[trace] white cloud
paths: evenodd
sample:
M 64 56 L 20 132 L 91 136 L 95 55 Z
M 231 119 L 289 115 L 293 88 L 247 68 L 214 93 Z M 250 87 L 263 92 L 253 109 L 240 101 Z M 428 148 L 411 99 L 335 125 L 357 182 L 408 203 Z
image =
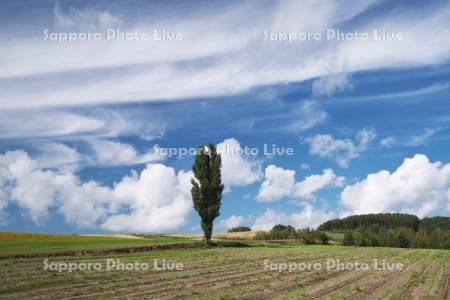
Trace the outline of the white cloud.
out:
M 448 191 L 450 186 L 450 164 L 444 164 L 440 162 L 430 162 L 426 155 L 416 154 L 414 157 L 405 159 L 402 164 L 392 173 L 386 170 L 367 175 L 366 179 L 345 187 L 341 195 L 341 205 L 346 213 L 356 214 L 398 211 L 403 212 L 414 213 L 421 217 L 428 215 L 434 212 L 441 212 L 447 209 L 450 202 Z
M 412 97 L 421 96 L 432 94 L 437 92 L 446 90 L 450 88 L 450 83 L 435 83 L 428 86 L 421 88 L 390 93 L 381 94 L 377 93 L 372 95 L 362 96 L 358 96 L 350 98 L 343 98 L 338 101 L 342 102 L 367 101 L 380 100 L 384 100 L 401 99 L 406 100 Z
M 132 176 L 125 176 L 111 188 L 93 181 L 83 182 L 70 170 L 44 170 L 23 151 L 17 150 L 0 155 L 0 184 L 1 188 L 0 201 L 2 221 L 7 217 L 4 209 L 8 203 L 14 203 L 26 211 L 31 220 L 37 224 L 43 223 L 50 215 L 50 211 L 56 211 L 64 216 L 67 223 L 80 228 L 101 228 L 114 231 L 149 231 L 154 232 L 175 230 L 184 223 L 187 216 L 191 211 L 190 188 L 190 179 L 193 173 L 181 171 L 177 173 L 171 168 L 161 164 L 149 164 L 139 175 L 133 171 Z
M 335 217 L 335 214 L 332 212 L 326 211 L 322 209 L 315 209 L 311 204 L 305 204 L 303 210 L 297 213 L 288 214 L 271 209 L 266 209 L 265 213 L 257 217 L 256 218 L 254 224 L 251 226 L 253 230 L 270 230 L 274 225 L 281 224 L 286 225 L 290 225 L 296 228 L 303 228 L 307 227 L 311 228 L 315 228 L 324 222 Z
M 79 111 L 73 111 L 62 109 L 37 109 L 3 110 L 0 109 L 0 138 L 4 139 L 11 138 L 50 138 L 67 140 L 85 138 L 86 136 L 97 137 L 115 137 L 119 135 L 134 135 L 146 140 L 155 139 L 164 134 L 164 122 L 152 122 L 139 117 L 136 112 L 130 112 L 125 110 L 119 111 L 111 109 L 90 109 L 89 112 Z
M 314 199 L 314 193 L 326 187 L 331 186 L 340 187 L 344 184 L 345 178 L 336 176 L 332 169 L 325 169 L 322 174 L 311 175 L 306 177 L 301 182 L 295 182 L 295 171 L 274 166 L 275 165 L 269 165 L 265 171 L 265 179 L 261 185 L 257 198 L 259 201 L 268 202 L 277 201 L 285 197 L 297 197 L 303 199 Z
M 397 142 L 397 140 L 393 137 L 389 137 L 382 139 L 380 142 L 380 144 L 382 147 L 389 148 L 396 144 Z
M 174 169 L 161 164 L 149 164 L 141 173 L 139 177 L 135 174 L 129 177 L 125 177 L 114 187 L 113 192 L 115 196 L 119 199 L 119 203 L 126 206 L 130 209 L 130 213 L 115 214 L 109 217 L 101 226 L 101 228 L 114 231 L 164 231 L 173 230 L 179 227 L 185 223 L 187 215 L 192 211 L 192 204 L 190 192 L 191 185 L 190 180 L 193 176 L 192 172 L 186 172 L 182 171 L 175 173 Z
M 33 110 L 20 110 L 15 111 L 0 111 L 0 138 L 16 138 L 39 137 L 60 137 L 79 134 L 84 134 L 103 131 L 107 125 L 104 121 L 91 117 L 63 111 L 41 111 L 37 112 Z
M 382 147 L 389 148 L 395 145 L 406 146 L 419 146 L 428 143 L 431 137 L 433 137 L 438 131 L 439 133 L 439 129 L 432 129 L 428 128 L 423 130 L 421 131 L 423 132 L 398 140 L 393 137 L 389 137 L 385 138 L 380 141 L 380 144 Z
M 350 161 L 358 157 L 362 152 L 366 151 L 370 143 L 375 139 L 376 135 L 375 130 L 371 129 L 363 129 L 358 131 L 355 138 L 355 142 L 349 139 L 336 139 L 328 134 L 319 134 L 305 139 L 305 142 L 309 144 L 309 153 L 320 157 L 333 158 L 340 167 L 348 167 Z
M 62 143 L 45 143 L 36 147 L 41 151 L 35 158 L 36 161 L 41 168 L 77 168 L 77 165 L 84 161 L 85 157 L 81 154 L 74 148 L 66 145 Z
M 154 101 L 233 94 L 256 86 L 295 82 L 336 74 L 390 67 L 412 67 L 445 63 L 449 60 L 449 4 L 443 2 L 431 9 L 422 9 L 420 16 L 414 13 L 414 7 L 407 6 L 370 18 L 359 18 L 357 23 L 351 20 L 379 1 L 369 0 L 360 2 L 344 1 L 337 4 L 332 1 L 309 2 L 285 1 L 274 4 L 254 2 L 239 6 L 230 4 L 222 9 L 194 14 L 195 9 L 183 11 L 184 18 L 155 19 L 145 15 L 145 19 L 127 17 L 126 12 L 120 19 L 107 11 L 93 11 L 81 8 L 66 12 L 55 9 L 56 23 L 64 27 L 102 29 L 106 24 L 115 26 L 122 22 L 126 31 L 150 32 L 152 28 L 164 28 L 170 31 L 183 31 L 185 39 L 179 42 L 131 41 L 103 41 L 60 43 L 46 41 L 21 35 L 19 39 L 14 31 L 1 47 L 0 60 L 4 62 L 0 71 L 0 78 L 8 79 L 7 88 L 0 89 L 0 100 L 4 108 L 58 105 L 80 105 L 134 101 Z M 287 44 L 264 40 L 264 27 L 273 32 L 325 32 L 326 28 L 336 28 L 345 21 L 349 31 L 372 32 L 374 28 L 385 28 L 389 31 L 403 33 L 404 39 L 400 41 L 318 41 Z M 40 84 L 45 73 L 45 84 Z M 261 11 L 257 16 L 253 11 Z M 30 27 L 35 25 L 30 21 Z
M 118 17 L 114 16 L 108 11 L 98 11 L 91 9 L 78 10 L 73 8 L 66 13 L 63 12 L 58 2 L 56 2 L 53 12 L 54 12 L 54 24 L 56 28 L 62 31 L 67 30 L 94 31 L 97 29 L 101 29 L 116 28 L 122 25 L 122 21 Z
M 314 80 L 312 84 L 313 95 L 318 97 L 325 96 L 329 97 L 336 92 L 340 92 L 352 89 L 352 85 L 350 81 L 349 75 L 344 73 L 340 73 L 338 74 L 334 74 L 323 76 L 318 79 Z
M 100 139 L 92 139 L 88 143 L 94 152 L 94 160 L 97 164 L 110 165 L 129 165 L 140 164 L 159 161 L 163 160 L 165 157 L 162 152 L 159 151 L 157 147 L 155 147 L 151 150 L 145 153 L 139 154 L 133 146 L 129 144 L 114 141 L 110 140 Z
M 8 174 L 5 169 L 0 167 L 0 226 L 7 225 L 8 221 L 8 215 L 6 211 L 9 201 L 10 197 L 9 196 L 10 183 L 9 179 Z
M 81 182 L 75 172 L 80 165 L 89 164 L 114 165 L 127 165 L 153 162 L 163 158 L 156 149 L 140 154 L 129 144 L 99 138 L 84 141 L 93 149 L 93 156 L 88 153 L 80 154 L 76 149 L 61 143 L 52 143 L 39 145 L 40 152 L 34 160 L 25 152 L 20 150 L 10 151 L 0 155 L 0 223 L 7 222 L 6 208 L 9 203 L 14 203 L 24 210 L 34 223 L 41 224 L 50 216 L 50 211 L 61 213 L 69 224 L 82 228 L 101 228 L 114 231 L 162 231 L 173 230 L 184 224 L 187 214 L 191 211 L 190 188 L 190 179 L 193 173 L 181 171 L 177 174 L 173 169 L 162 164 L 148 164 L 140 174 L 133 172 L 131 176 L 125 176 L 112 187 L 104 186 L 94 181 Z M 246 158 L 240 154 L 241 148 L 236 139 L 228 139 L 223 142 L 223 181 L 228 187 L 253 183 L 261 177 L 260 163 Z
M 245 156 L 243 149 L 238 141 L 234 138 L 230 138 L 225 140 L 217 145 L 217 152 L 221 154 L 222 162 L 222 180 L 226 188 L 230 188 L 232 186 L 243 186 L 248 185 L 260 180 L 262 176 L 261 166 L 260 162 Z
M 73 182 L 74 178 L 71 173 L 57 173 L 52 171 L 39 169 L 37 163 L 29 158 L 29 157 L 24 151 L 13 151 L 0 155 L 0 164 L 2 181 L 6 183 L 7 188 L 5 192 L 5 196 L 6 200 L 16 202 L 19 206 L 27 211 L 33 222 L 40 223 L 44 219 L 48 217 L 49 210 L 56 202 L 56 192 L 61 185 L 65 185 L 68 182 Z
M 375 139 L 376 135 L 376 133 L 374 129 L 370 128 L 368 129 L 363 129 L 358 131 L 356 137 L 356 141 L 358 144 L 358 148 L 361 152 L 366 150 L 371 142 Z
M 265 179 L 261 185 L 257 196 L 258 200 L 266 202 L 277 201 L 284 197 L 289 196 L 292 194 L 295 183 L 295 171 L 281 168 L 273 165 L 269 165 L 265 170 Z
M 95 138 L 93 139 L 87 139 L 82 142 L 88 146 L 89 151 L 81 153 L 74 147 L 61 143 L 54 142 L 34 145 L 39 153 L 32 157 L 41 168 L 54 168 L 58 169 L 67 168 L 75 170 L 80 167 L 91 165 L 113 166 L 142 164 L 161 161 L 165 159 L 165 153 L 156 146 L 144 153 L 139 153 L 132 145 L 111 140 Z
M 429 128 L 422 130 L 422 132 L 399 140 L 393 137 L 389 137 L 385 138 L 380 141 L 380 145 L 383 147 L 388 148 L 392 147 L 393 145 L 408 146 L 419 146 L 428 143 L 431 137 L 433 137 L 438 131 L 439 133 L 439 129 L 431 129 Z
M 306 177 L 303 181 L 296 183 L 295 188 L 294 195 L 301 198 L 307 199 L 311 199 L 314 197 L 314 193 L 328 186 L 332 185 L 338 187 L 342 187 L 345 181 L 345 177 L 337 177 L 334 172 L 330 169 L 325 169 L 322 174 L 311 175 Z
M 310 165 L 306 163 L 302 163 L 300 166 L 301 169 L 305 170 L 310 168 Z
M 405 141 L 405 145 L 410 146 L 418 146 L 427 143 L 430 138 L 436 133 L 438 132 L 438 130 L 432 129 L 426 129 L 420 134 L 412 136 Z
M 447 205 L 446 209 L 449 213 L 450 212 L 450 188 L 449 188 L 447 193 L 447 197 L 449 200 L 447 203 Z
M 242 216 L 231 215 L 229 218 L 223 219 L 217 223 L 217 227 L 220 228 L 229 229 L 240 226 L 244 223 L 246 219 Z
M 321 109 L 318 103 L 314 101 L 304 101 L 293 113 L 296 117 L 296 119 L 288 125 L 289 129 L 297 131 L 298 130 L 303 131 L 311 128 L 317 125 L 322 123 L 327 117 L 327 113 Z

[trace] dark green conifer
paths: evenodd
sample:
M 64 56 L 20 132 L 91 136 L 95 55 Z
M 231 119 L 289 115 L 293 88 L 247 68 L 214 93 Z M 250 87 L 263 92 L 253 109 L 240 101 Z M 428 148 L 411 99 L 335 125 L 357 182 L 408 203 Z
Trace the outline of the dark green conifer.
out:
M 220 215 L 219 211 L 221 206 L 221 202 L 224 186 L 221 180 L 221 156 L 217 152 L 216 146 L 214 144 L 210 143 L 207 148 L 203 146 L 199 146 L 192 169 L 194 173 L 195 178 L 190 179 L 192 184 L 191 192 L 194 208 L 199 214 L 201 222 L 201 227 L 204 233 L 203 242 L 208 246 L 210 243 L 213 230 L 213 221 Z

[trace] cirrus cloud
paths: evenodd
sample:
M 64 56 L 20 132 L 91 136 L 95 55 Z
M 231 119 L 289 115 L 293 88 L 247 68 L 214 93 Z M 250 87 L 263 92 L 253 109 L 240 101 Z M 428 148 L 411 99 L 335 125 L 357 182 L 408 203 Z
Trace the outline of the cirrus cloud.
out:
M 184 40 L 178 41 L 80 41 L 67 44 L 45 41 L 41 38 L 20 34 L 12 29 L 0 51 L 0 59 L 3 63 L 0 75 L 0 100 L 4 108 L 17 108 L 43 106 L 68 106 L 137 101 L 156 101 L 235 94 L 258 86 L 298 82 L 321 77 L 318 82 L 320 93 L 329 93 L 346 85 L 345 79 L 329 79 L 332 74 L 348 74 L 353 72 L 391 67 L 413 67 L 446 63 L 449 58 L 448 32 L 449 20 L 449 4 L 443 2 L 423 8 L 419 17 L 414 11 L 414 7 L 404 5 L 400 11 L 394 3 L 386 13 L 380 14 L 375 10 L 371 18 L 358 18 L 379 4 L 378 0 L 350 1 L 345 0 L 336 5 L 333 1 L 308 2 L 286 1 L 271 3 L 248 2 L 244 5 L 227 4 L 222 10 L 212 9 L 198 15 L 196 3 L 183 9 L 183 18 L 156 19 L 147 16 L 143 19 L 125 13 L 119 18 L 106 9 L 94 11 L 80 4 L 73 4 L 66 13 L 62 8 L 48 9 L 46 18 L 63 27 L 101 31 L 106 26 L 120 26 L 122 31 L 141 32 L 152 32 L 154 28 L 164 28 L 168 31 L 183 32 Z M 325 33 L 327 28 L 338 28 L 344 21 L 349 31 L 372 32 L 374 28 L 382 28 L 394 32 L 401 32 L 405 38 L 401 40 L 363 40 L 304 41 L 288 44 L 264 39 L 264 27 L 273 32 L 316 32 Z M 34 18 L 30 17 L 29 28 L 35 28 Z M 253 11 L 263 12 L 256 16 Z M 55 90 L 54 86 L 65 86 Z

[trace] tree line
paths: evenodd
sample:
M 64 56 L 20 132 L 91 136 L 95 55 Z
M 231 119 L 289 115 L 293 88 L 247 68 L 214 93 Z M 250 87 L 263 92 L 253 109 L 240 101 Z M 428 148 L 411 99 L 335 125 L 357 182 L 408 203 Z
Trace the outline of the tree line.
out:
M 236 226 L 238 227 L 234 227 L 228 230 L 229 233 L 236 232 L 246 232 L 251 231 L 251 228 L 246 226 Z
M 427 230 L 430 231 L 439 228 L 443 230 L 450 230 L 450 217 L 445 217 L 437 216 L 435 217 L 427 217 L 420 220 L 419 229 Z
M 378 214 L 355 215 L 339 219 L 330 220 L 320 225 L 317 229 L 322 230 L 340 232 L 345 232 L 343 243 L 344 245 L 367 246 L 378 246 L 410 248 L 421 248 L 450 249 L 450 217 L 427 217 L 420 220 L 416 215 L 397 213 L 380 213 Z
M 419 229 L 420 220 L 417 216 L 408 214 L 396 213 L 380 213 L 378 214 L 352 215 L 341 219 L 335 219 L 327 221 L 322 224 L 317 228 L 320 230 L 327 231 L 348 230 L 352 230 L 373 225 L 378 225 L 385 228 L 395 228 L 402 227 L 409 228 L 416 231 Z
M 257 240 L 296 240 L 304 242 L 306 244 L 328 244 L 330 239 L 326 233 L 317 230 L 313 230 L 308 228 L 302 229 L 296 229 L 289 225 L 283 225 L 279 224 L 274 226 L 270 231 L 260 231 L 256 233 L 254 239 Z
M 364 227 L 346 232 L 343 241 L 343 245 L 348 245 L 372 247 L 389 247 L 414 248 L 450 249 L 450 230 L 444 230 L 438 227 L 428 229 L 420 229 L 417 231 L 404 227 L 389 229 L 375 225 Z

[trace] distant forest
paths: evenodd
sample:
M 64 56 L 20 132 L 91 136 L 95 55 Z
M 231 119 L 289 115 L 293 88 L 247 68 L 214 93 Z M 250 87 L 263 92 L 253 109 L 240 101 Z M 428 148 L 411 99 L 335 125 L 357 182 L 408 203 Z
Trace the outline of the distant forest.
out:
M 326 222 L 319 226 L 318 230 L 322 231 L 341 232 L 345 233 L 343 245 L 366 246 L 380 246 L 410 248 L 421 248 L 450 249 L 450 217 L 429 217 L 421 219 L 414 215 L 395 213 L 381 213 L 379 214 L 355 215 L 340 219 L 334 219 Z
M 377 214 L 355 215 L 339 219 L 330 220 L 322 224 L 318 228 L 318 230 L 327 231 L 341 231 L 358 229 L 376 225 L 388 229 L 393 229 L 402 227 L 411 229 L 417 231 L 421 229 L 431 231 L 439 228 L 443 230 L 450 230 L 450 217 L 429 217 L 421 219 L 414 215 L 398 213 L 381 213 Z

